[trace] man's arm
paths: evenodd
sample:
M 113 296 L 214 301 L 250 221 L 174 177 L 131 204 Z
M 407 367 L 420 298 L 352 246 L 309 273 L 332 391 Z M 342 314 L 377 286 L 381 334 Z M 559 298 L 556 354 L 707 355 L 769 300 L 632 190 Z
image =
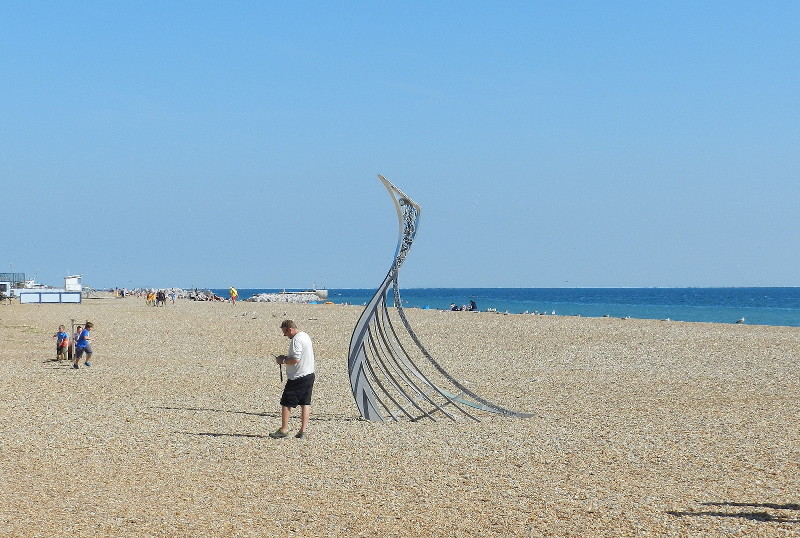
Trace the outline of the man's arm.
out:
M 286 355 L 276 356 L 276 363 L 279 364 L 290 364 L 288 365 L 296 364 L 300 362 L 299 359 L 296 359 Z

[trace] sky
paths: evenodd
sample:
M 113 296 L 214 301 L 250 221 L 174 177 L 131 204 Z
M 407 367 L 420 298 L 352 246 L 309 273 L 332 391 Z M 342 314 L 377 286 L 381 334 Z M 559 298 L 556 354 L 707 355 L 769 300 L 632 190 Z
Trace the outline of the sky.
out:
M 433 2 L 139 1 L 135 2 L 0 0 L 0 184 L 3 190 L 1 271 L 20 272 L 57 287 L 66 275 L 79 273 L 90 287 L 377 288 L 391 266 L 399 233 L 394 204 L 376 175 L 382 174 L 421 206 L 420 229 L 399 276 L 401 287 L 589 287 L 800 286 L 800 32 L 800 3 L 793 1 L 568 1 Z

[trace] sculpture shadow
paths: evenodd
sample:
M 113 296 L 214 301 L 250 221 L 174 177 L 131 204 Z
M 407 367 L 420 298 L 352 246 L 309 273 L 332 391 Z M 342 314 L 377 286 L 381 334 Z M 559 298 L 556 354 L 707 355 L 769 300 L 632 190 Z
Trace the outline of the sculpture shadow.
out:
M 729 502 L 708 502 L 706 503 L 701 503 L 701 506 L 714 507 L 718 507 L 724 510 L 673 511 L 667 511 L 667 514 L 677 517 L 688 517 L 692 516 L 697 517 L 707 516 L 716 517 L 739 518 L 752 521 L 765 522 L 790 523 L 795 524 L 800 523 L 800 519 L 794 514 L 776 513 L 772 513 L 765 511 L 733 511 L 733 509 L 740 508 L 763 508 L 775 511 L 796 511 L 800 512 L 800 504 L 794 503 L 778 504 L 780 503 L 751 503 Z

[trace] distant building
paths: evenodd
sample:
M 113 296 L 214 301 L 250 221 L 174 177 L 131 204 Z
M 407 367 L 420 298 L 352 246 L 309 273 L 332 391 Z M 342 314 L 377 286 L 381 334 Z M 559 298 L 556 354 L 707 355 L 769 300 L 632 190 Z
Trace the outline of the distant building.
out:
M 21 304 L 32 303 L 82 303 L 82 275 L 71 275 L 64 278 L 64 288 L 59 289 L 36 284 L 33 279 L 29 280 L 17 281 L 17 286 L 12 286 L 10 292 L 19 298 Z
M 7 272 L 3 273 L 0 273 L 0 282 L 6 282 L 10 283 L 10 288 L 24 287 L 19 284 L 25 283 L 26 279 L 26 273 L 20 273 Z
M 64 280 L 65 283 L 64 286 L 65 291 L 75 291 L 82 292 L 82 275 L 71 275 L 65 277 Z

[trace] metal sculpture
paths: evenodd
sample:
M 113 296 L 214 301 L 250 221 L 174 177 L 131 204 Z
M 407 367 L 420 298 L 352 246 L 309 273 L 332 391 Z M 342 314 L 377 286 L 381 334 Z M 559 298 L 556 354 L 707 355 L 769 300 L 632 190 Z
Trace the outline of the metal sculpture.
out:
M 455 422 L 459 414 L 474 420 L 480 420 L 469 411 L 476 410 L 517 417 L 532 417 L 532 414 L 512 411 L 490 402 L 473 393 L 450 375 L 428 352 L 411 327 L 403 311 L 398 282 L 399 269 L 407 256 L 418 229 L 421 211 L 418 205 L 384 177 L 378 175 L 394 202 L 399 222 L 399 235 L 394 261 L 384 280 L 364 310 L 355 327 L 350 343 L 348 366 L 352 392 L 362 417 L 371 421 L 383 421 L 385 415 L 396 421 L 404 417 L 414 421 L 424 418 L 435 420 L 434 414 L 440 413 Z M 405 332 L 404 334 L 397 331 L 390 315 L 387 300 L 389 287 L 393 288 L 393 303 Z M 424 374 L 408 350 L 415 348 L 433 368 L 432 374 Z

